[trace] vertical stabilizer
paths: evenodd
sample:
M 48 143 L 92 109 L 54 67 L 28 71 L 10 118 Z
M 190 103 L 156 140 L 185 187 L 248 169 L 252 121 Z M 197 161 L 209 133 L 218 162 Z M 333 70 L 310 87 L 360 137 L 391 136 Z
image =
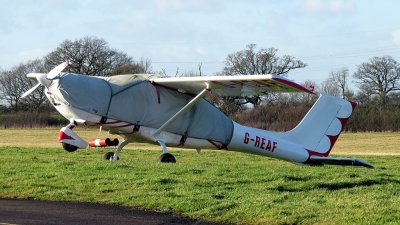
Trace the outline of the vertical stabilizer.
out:
M 283 138 L 303 146 L 308 151 L 310 155 L 328 156 L 332 148 L 340 134 L 343 130 L 357 103 L 350 102 L 346 100 L 332 96 L 326 95 L 321 95 L 314 105 L 300 123 L 293 130 L 283 133 L 282 134 Z

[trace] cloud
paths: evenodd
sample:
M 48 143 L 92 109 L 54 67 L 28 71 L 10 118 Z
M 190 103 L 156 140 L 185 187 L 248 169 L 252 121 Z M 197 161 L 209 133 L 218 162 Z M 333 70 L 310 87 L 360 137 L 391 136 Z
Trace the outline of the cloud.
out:
M 196 0 L 156 0 L 155 3 L 156 6 L 160 11 L 172 13 L 189 12 L 190 12 L 213 13 L 218 12 L 223 8 L 221 1 L 215 0 L 204 0 L 200 1 Z
M 398 29 L 392 32 L 392 39 L 395 45 L 396 45 L 400 46 L 400 29 Z
M 19 61 L 23 61 L 32 60 L 42 57 L 48 53 L 44 50 L 40 48 L 35 48 L 33 49 L 25 50 L 17 53 L 17 59 L 18 57 Z
M 195 51 L 198 55 L 204 56 L 207 55 L 207 50 L 205 48 L 201 47 L 197 47 L 196 46 Z
M 355 11 L 355 6 L 351 1 L 347 0 L 305 0 L 302 6 L 303 10 L 307 13 L 314 14 L 334 14 L 347 13 L 351 13 Z

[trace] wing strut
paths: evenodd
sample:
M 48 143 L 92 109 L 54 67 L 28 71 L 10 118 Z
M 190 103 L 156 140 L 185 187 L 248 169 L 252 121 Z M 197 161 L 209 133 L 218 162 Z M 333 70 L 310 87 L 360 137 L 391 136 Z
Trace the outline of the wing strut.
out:
M 205 82 L 206 87 L 197 95 L 181 109 L 173 116 L 158 129 L 157 129 L 153 135 L 156 136 L 157 136 L 171 124 L 181 115 L 188 110 L 193 106 L 209 91 L 210 91 L 208 82 Z

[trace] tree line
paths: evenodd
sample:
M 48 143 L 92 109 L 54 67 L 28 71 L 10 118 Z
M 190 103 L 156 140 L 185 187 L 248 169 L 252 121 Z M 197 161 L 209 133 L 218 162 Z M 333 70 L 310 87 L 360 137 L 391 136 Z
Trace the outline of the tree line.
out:
M 60 63 L 68 59 L 71 64 L 64 72 L 101 76 L 111 76 L 119 74 L 153 73 L 167 76 L 165 70 L 159 71 L 153 71 L 150 59 L 135 60 L 124 52 L 113 49 L 104 39 L 93 37 L 85 37 L 74 41 L 65 40 L 54 50 L 42 58 L 20 64 L 10 69 L 0 70 L 0 127 L 19 126 L 44 126 L 59 125 L 67 121 L 58 117 L 40 88 L 26 98 L 21 99 L 21 95 L 37 82 L 29 80 L 26 76 L 29 72 L 47 72 Z M 352 75 L 346 67 L 331 72 L 326 80 L 319 85 L 310 80 L 303 83 L 304 87 L 310 87 L 317 93 L 325 93 L 357 102 L 358 106 L 348 124 L 347 129 L 353 131 L 398 131 L 400 118 L 397 112 L 400 107 L 400 96 L 399 92 L 400 68 L 399 63 L 391 56 L 376 56 L 358 66 Z M 307 112 L 318 96 L 304 93 L 288 94 L 262 93 L 257 95 L 242 97 L 210 97 L 206 98 L 236 121 L 252 126 L 272 130 L 285 131 L 293 128 Z M 227 55 L 224 62 L 225 67 L 214 74 L 219 75 L 258 74 L 275 74 L 287 76 L 290 71 L 306 67 L 306 63 L 290 55 L 278 55 L 278 49 L 272 48 L 258 48 L 253 44 L 249 44 L 244 49 Z M 201 62 L 197 71 L 192 71 L 181 73 L 178 67 L 174 76 L 202 76 Z M 357 87 L 357 91 L 350 89 L 351 77 Z M 36 119 L 29 120 L 30 116 Z

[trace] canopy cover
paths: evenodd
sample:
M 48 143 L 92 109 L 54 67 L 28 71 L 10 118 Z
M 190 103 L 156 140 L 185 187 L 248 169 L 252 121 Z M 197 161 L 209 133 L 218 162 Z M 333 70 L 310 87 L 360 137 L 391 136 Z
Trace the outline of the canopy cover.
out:
M 62 75 L 59 80 L 58 85 L 59 90 L 65 103 L 82 110 L 112 119 L 127 122 L 157 129 L 160 127 L 190 101 L 193 97 L 192 95 L 184 94 L 172 89 L 161 86 L 137 75 L 122 75 L 107 77 L 101 77 L 85 76 L 67 73 Z M 202 98 L 198 103 L 189 110 L 182 114 L 176 121 L 166 128 L 166 131 L 181 135 L 186 135 L 189 137 L 213 140 L 227 145 L 231 139 L 233 131 L 233 122 L 227 116 L 214 106 Z

